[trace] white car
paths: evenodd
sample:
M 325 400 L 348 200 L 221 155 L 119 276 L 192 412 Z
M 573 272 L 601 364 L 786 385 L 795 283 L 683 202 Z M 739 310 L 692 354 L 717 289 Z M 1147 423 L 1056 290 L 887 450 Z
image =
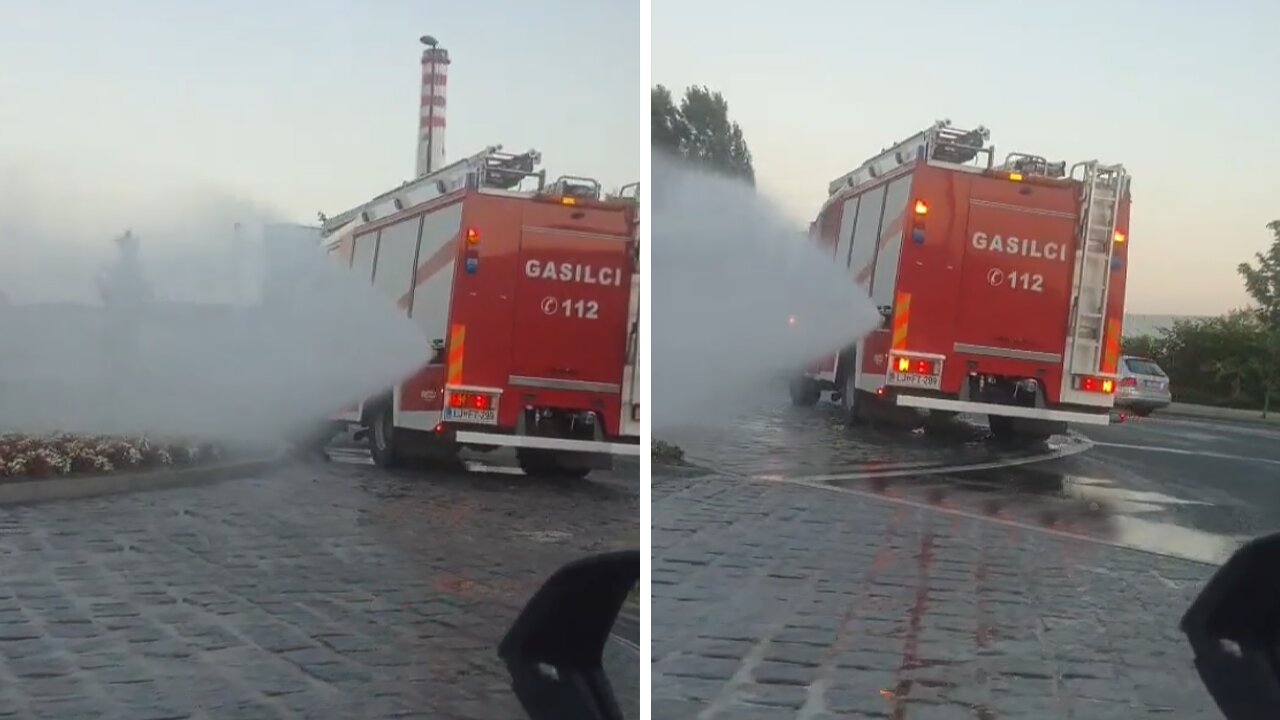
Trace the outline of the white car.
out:
M 1144 417 L 1156 410 L 1168 406 L 1172 400 L 1168 375 L 1151 359 L 1133 356 L 1122 356 L 1120 364 L 1119 381 L 1116 389 L 1115 402 L 1116 407 L 1130 410 L 1133 414 Z

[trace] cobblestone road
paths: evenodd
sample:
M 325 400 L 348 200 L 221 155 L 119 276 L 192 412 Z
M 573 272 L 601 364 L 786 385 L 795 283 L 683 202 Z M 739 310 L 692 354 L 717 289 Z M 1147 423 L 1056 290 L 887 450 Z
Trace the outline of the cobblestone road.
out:
M 655 477 L 653 498 L 653 712 L 660 718 L 793 718 L 872 717 L 925 720 L 929 718 L 1220 718 L 1197 678 L 1176 623 L 1212 567 L 1090 542 L 961 512 L 861 493 L 728 478 Z
M 508 689 L 505 672 L 496 658 L 496 644 L 528 596 L 561 564 L 586 554 L 638 545 L 636 481 L 549 482 L 505 475 L 389 475 L 372 468 L 314 463 L 295 465 L 261 478 L 197 488 L 0 510 L 0 717 L 157 719 L 162 718 L 524 718 Z

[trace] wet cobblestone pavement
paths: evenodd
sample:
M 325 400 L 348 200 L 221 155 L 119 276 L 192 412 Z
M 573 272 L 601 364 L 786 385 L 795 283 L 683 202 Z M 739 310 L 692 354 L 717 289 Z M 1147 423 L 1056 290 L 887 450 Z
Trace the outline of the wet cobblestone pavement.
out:
M 162 718 L 524 718 L 507 686 L 507 677 L 496 656 L 496 645 L 529 595 L 560 565 L 589 553 L 638 546 L 638 501 L 635 478 L 579 482 L 533 481 L 520 475 L 384 473 L 373 468 L 317 463 L 293 465 L 264 477 L 195 488 L 0 510 L 0 717 L 157 719 Z M 635 683 L 622 678 L 622 691 L 635 694 Z
M 689 462 L 726 472 L 758 476 L 785 474 L 790 477 L 816 475 L 852 470 L 872 470 L 887 467 L 975 464 L 1016 456 L 1045 453 L 1044 445 L 1015 450 L 994 447 L 982 419 L 962 417 L 937 430 L 908 432 L 866 425 L 847 427 L 835 405 L 824 402 L 813 408 L 796 408 L 773 396 L 761 400 L 760 407 L 746 411 L 731 422 L 716 426 L 673 426 L 654 430 L 655 438 L 669 440 L 683 449 Z M 1062 445 L 1066 438 L 1056 438 L 1055 446 Z
M 926 507 L 905 499 L 724 477 L 653 478 L 653 713 L 662 718 L 979 718 L 1220 718 L 1198 679 L 1177 621 L 1213 567 L 1037 530 L 1019 523 L 1033 518 L 986 519 L 945 507 Z

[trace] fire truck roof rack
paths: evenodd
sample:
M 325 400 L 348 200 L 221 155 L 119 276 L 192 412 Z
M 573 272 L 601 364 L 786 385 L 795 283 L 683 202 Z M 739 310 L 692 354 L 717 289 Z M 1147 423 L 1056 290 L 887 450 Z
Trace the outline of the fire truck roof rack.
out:
M 981 126 L 971 130 L 964 130 L 953 127 L 950 120 L 940 120 L 929 127 L 885 149 L 852 171 L 831 182 L 829 186 L 829 197 L 849 188 L 858 187 L 903 165 L 914 162 L 919 154 L 923 152 L 927 161 L 933 164 L 956 165 L 965 166 L 985 154 L 987 170 L 991 168 L 994 156 L 994 147 L 986 145 L 990 135 L 989 130 Z
M 638 180 L 637 182 L 629 183 L 620 187 L 616 192 L 612 193 L 608 197 L 609 200 L 638 203 L 640 202 L 640 196 L 641 184 Z
M 1021 153 L 1010 153 L 1005 160 L 997 169 L 1029 176 L 1033 175 L 1059 179 L 1067 176 L 1066 161 L 1051 163 L 1041 156 Z
M 538 178 L 540 191 L 545 183 L 545 171 L 534 170 L 541 161 L 541 155 L 535 149 L 516 155 L 495 151 L 485 155 L 477 177 L 479 187 L 490 187 L 503 190 L 510 190 L 517 187 L 528 178 Z
M 424 176 L 411 180 L 356 207 L 331 217 L 320 214 L 323 234 L 328 235 L 348 225 L 358 218 L 365 222 L 392 214 L 400 210 L 463 188 L 470 184 L 475 187 L 509 191 L 517 189 L 526 179 L 537 179 L 537 187 L 531 192 L 541 192 L 545 186 L 545 170 L 536 169 L 541 162 L 541 153 L 532 149 L 521 154 L 504 153 L 501 145 L 493 145 L 474 155 L 446 166 Z
M 545 191 L 551 194 L 593 200 L 599 200 L 601 196 L 602 186 L 596 179 L 576 176 L 561 176 L 547 186 Z

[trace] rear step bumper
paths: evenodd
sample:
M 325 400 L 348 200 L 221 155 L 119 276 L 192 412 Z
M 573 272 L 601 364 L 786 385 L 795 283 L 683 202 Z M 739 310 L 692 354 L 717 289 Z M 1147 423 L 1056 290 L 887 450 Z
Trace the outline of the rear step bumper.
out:
M 898 395 L 896 401 L 899 406 L 975 414 L 995 415 L 1082 424 L 1101 425 L 1110 425 L 1109 412 L 1090 413 L 989 403 L 907 395 Z
M 524 435 L 515 435 L 469 431 L 458 431 L 455 435 L 457 443 L 511 447 L 597 453 L 615 455 L 640 456 L 640 444 L 621 443 L 544 437 Z

